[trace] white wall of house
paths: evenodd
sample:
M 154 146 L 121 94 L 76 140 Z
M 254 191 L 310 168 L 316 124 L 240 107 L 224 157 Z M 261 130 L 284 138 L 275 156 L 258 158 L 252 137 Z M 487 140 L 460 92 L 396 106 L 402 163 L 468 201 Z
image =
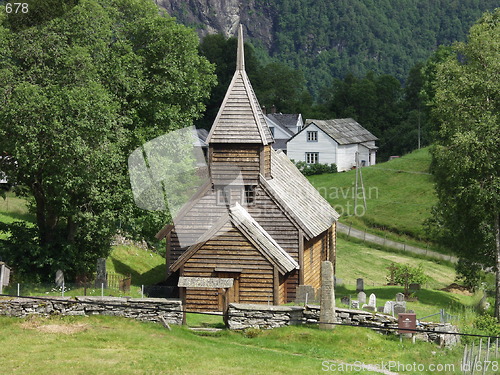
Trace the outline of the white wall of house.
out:
M 337 149 L 338 145 L 336 141 L 335 141 L 315 125 L 312 124 L 303 131 L 290 140 L 287 145 L 287 154 L 289 158 L 295 161 L 306 161 L 306 153 L 311 152 L 318 152 L 318 163 L 325 164 L 337 163 Z M 308 131 L 317 131 L 317 141 L 308 141 Z
M 280 126 L 273 123 L 270 123 L 269 126 L 270 129 L 272 129 L 274 139 L 286 139 L 290 138 L 290 135 L 284 131 L 282 130 Z

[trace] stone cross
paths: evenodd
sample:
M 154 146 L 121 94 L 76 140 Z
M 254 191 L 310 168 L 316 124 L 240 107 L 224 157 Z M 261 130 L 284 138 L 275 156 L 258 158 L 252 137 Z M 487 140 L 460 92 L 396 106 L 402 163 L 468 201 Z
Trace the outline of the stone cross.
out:
M 334 277 L 333 266 L 332 262 L 328 261 L 323 261 L 321 264 L 321 285 L 320 320 L 319 329 L 328 329 L 330 330 L 334 328 L 334 324 L 328 324 L 336 322 L 335 304 L 334 281 Z

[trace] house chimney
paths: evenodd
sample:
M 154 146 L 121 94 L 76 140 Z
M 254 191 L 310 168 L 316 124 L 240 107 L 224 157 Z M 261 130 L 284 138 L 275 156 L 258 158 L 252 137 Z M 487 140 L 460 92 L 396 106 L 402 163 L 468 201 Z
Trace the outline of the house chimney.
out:
M 265 106 L 262 106 L 262 111 L 264 115 L 267 115 L 267 111 Z
M 276 106 L 273 104 L 271 107 L 271 114 L 276 114 Z

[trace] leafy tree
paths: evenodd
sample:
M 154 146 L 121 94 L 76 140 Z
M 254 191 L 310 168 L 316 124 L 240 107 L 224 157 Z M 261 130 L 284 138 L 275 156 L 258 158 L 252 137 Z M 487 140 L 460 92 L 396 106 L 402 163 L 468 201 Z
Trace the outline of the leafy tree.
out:
M 41 22 L 33 22 L 29 15 L 9 19 L 3 11 L 0 16 L 0 149 L 15 160 L 5 172 L 18 187 L 19 192 L 32 198 L 32 208 L 36 216 L 36 243 L 42 257 L 50 257 L 40 269 L 44 277 L 59 267 L 74 274 L 87 271 L 98 257 L 106 256 L 110 248 L 110 240 L 119 223 L 136 232 L 144 231 L 137 225 L 148 223 L 157 230 L 167 219 L 167 213 L 154 214 L 142 212 L 133 205 L 126 171 L 128 154 L 144 142 L 168 131 L 188 125 L 204 110 L 202 103 L 213 82 L 212 67 L 197 51 L 198 41 L 194 33 L 167 16 L 160 15 L 154 3 L 140 0 L 81 0 L 77 2 L 65 1 Z M 13 227 L 7 230 L 13 243 L 25 229 Z M 0 250 L 9 253 L 9 245 L 4 243 Z
M 435 223 L 441 230 L 442 237 L 449 246 L 453 248 L 460 257 L 459 272 L 468 271 L 485 267 L 494 267 L 496 271 L 496 297 L 495 316 L 500 321 L 500 238 L 499 227 L 500 205 L 500 83 L 499 75 L 500 67 L 500 39 L 500 8 L 492 13 L 487 13 L 471 28 L 467 43 L 457 43 L 453 49 L 454 53 L 438 66 L 435 87 L 435 93 L 433 113 L 440 125 L 437 142 L 432 152 L 433 159 L 432 169 L 436 182 L 436 189 L 439 201 L 435 209 L 436 218 Z

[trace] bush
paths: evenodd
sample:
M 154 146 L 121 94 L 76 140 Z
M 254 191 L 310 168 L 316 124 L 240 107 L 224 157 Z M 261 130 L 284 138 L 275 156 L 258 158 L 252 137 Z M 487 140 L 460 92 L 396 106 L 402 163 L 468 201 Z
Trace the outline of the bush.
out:
M 387 279 L 390 284 L 395 284 L 399 285 L 404 286 L 405 291 L 405 295 L 408 296 L 409 292 L 409 285 L 414 283 L 417 284 L 423 284 L 427 282 L 429 278 L 424 272 L 422 263 L 416 267 L 413 267 L 409 265 L 398 264 L 392 263 L 389 268 L 389 272 L 387 276 Z
M 322 174 L 327 173 L 337 173 L 337 167 L 335 163 L 329 164 L 319 164 L 321 163 L 313 164 L 308 164 L 303 161 L 295 162 L 292 160 L 296 166 L 302 173 L 302 174 L 306 176 Z

